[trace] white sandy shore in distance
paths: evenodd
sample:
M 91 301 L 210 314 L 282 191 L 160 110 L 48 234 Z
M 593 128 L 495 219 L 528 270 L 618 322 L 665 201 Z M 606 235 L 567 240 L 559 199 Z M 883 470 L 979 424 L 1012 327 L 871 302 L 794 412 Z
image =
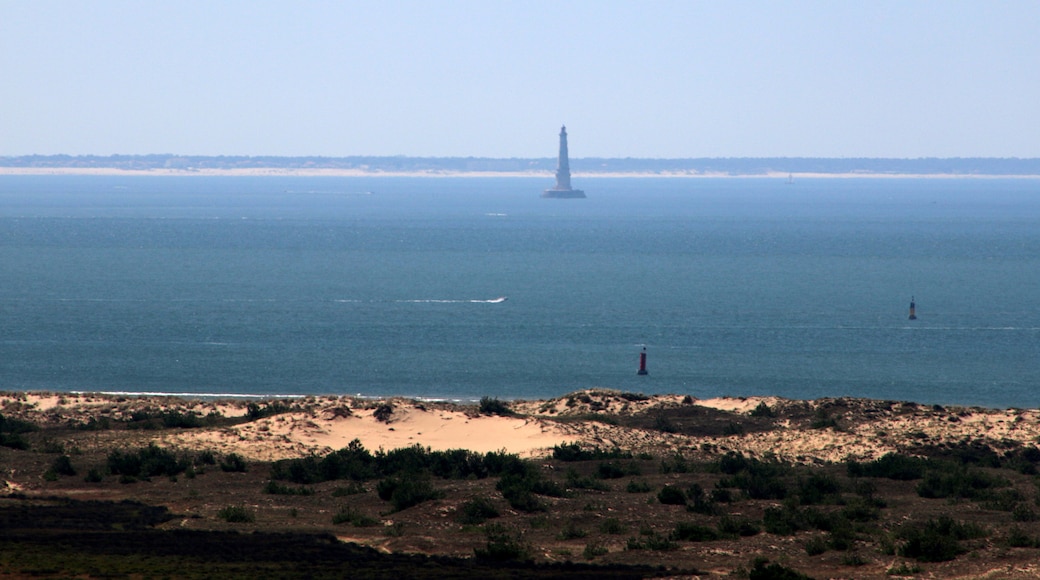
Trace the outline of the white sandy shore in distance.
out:
M 634 452 L 699 454 L 737 451 L 747 455 L 810 463 L 873 459 L 920 443 L 938 445 L 971 441 L 1005 447 L 1010 443 L 1035 446 L 1040 439 L 1040 410 L 920 405 L 847 398 L 801 401 L 770 397 L 715 398 L 702 400 L 676 395 L 657 395 L 639 399 L 617 391 L 592 389 L 547 400 L 507 402 L 515 416 L 481 415 L 477 406 L 401 399 L 373 400 L 342 396 L 314 396 L 279 400 L 293 410 L 225 427 L 134 431 L 162 445 L 238 453 L 252 460 L 271 460 L 321 454 L 345 447 L 356 438 L 369 450 L 401 448 L 418 444 L 435 450 L 466 449 L 478 452 L 505 451 L 527 457 L 547 456 L 555 445 L 572 443 L 607 448 L 617 447 Z M 175 397 L 37 393 L 0 393 L 0 413 L 44 424 L 86 423 L 93 417 L 127 418 L 134 410 L 170 410 L 245 418 L 249 401 Z M 797 408 L 806 417 L 824 405 L 844 423 L 841 429 L 812 428 L 809 421 L 782 420 L 770 430 L 714 436 L 695 436 L 622 426 L 609 419 L 682 406 L 750 415 L 762 402 L 778 412 Z M 392 413 L 380 419 L 376 411 L 381 405 L 391 405 Z
M 105 176 L 226 176 L 339 177 L 417 177 L 440 178 L 538 178 L 550 180 L 554 178 L 554 173 L 549 171 L 501 172 L 485 171 L 413 171 L 409 172 L 375 171 L 363 169 L 301 168 L 187 169 L 164 169 L 128 170 L 112 168 L 44 167 L 0 167 L 0 176 L 62 175 Z M 610 178 L 722 178 L 745 179 L 763 178 L 778 179 L 852 179 L 856 178 L 943 179 L 1040 179 L 1040 175 L 919 174 L 857 172 L 851 173 L 825 173 L 771 172 L 760 174 L 735 175 L 721 172 L 706 172 L 684 171 L 680 172 L 654 172 L 640 173 L 620 172 L 572 173 L 573 179 Z

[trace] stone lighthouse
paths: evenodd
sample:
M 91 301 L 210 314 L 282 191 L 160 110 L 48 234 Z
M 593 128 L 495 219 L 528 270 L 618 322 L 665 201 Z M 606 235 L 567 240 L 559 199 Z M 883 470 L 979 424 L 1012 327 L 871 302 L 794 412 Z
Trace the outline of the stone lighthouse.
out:
M 548 198 L 585 198 L 586 196 L 583 190 L 572 189 L 570 181 L 570 174 L 568 149 L 566 127 L 562 125 L 559 137 L 559 152 L 558 167 L 556 171 L 556 183 L 553 188 L 544 190 L 541 197 Z

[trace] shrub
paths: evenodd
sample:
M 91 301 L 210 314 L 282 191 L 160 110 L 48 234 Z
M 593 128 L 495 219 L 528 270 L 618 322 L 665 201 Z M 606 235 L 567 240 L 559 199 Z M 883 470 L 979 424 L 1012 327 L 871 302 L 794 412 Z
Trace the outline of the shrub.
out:
M 187 467 L 187 462 L 182 459 L 178 459 L 171 451 L 160 448 L 153 443 L 148 446 L 134 451 L 123 451 L 117 450 L 110 453 L 107 462 L 110 473 L 128 478 L 149 477 L 166 475 L 173 476 L 183 472 Z
M 333 497 L 340 497 L 365 493 L 366 491 L 363 485 L 357 482 L 352 482 L 345 486 L 339 486 L 333 489 L 332 494 Z
M 616 518 L 607 518 L 600 524 L 600 531 L 605 534 L 617 535 L 625 532 L 625 526 Z
M 758 525 L 751 521 L 746 519 L 736 519 L 728 516 L 724 516 L 719 520 L 718 529 L 721 535 L 728 536 L 733 536 L 748 537 L 756 535 L 762 531 Z
M 758 417 L 771 418 L 775 417 L 775 412 L 763 401 L 748 414 L 753 417 Z
M 227 506 L 218 512 L 218 517 L 229 523 L 251 523 L 255 521 L 255 513 L 242 506 Z
M 587 531 L 577 526 L 576 522 L 570 521 L 564 527 L 559 534 L 558 539 L 566 541 L 567 540 L 578 539 L 587 537 L 588 533 Z
M 485 396 L 480 399 L 479 408 L 479 413 L 487 415 L 495 415 L 508 416 L 513 415 L 513 413 L 506 403 L 501 402 L 498 398 L 493 398 Z
M 73 466 L 72 466 L 70 457 L 66 455 L 59 455 L 52 463 L 50 470 L 57 475 L 64 476 L 75 476 L 77 472 Z
M 491 501 L 487 498 L 481 497 L 476 497 L 462 504 L 457 511 L 456 519 L 459 523 L 472 525 L 481 524 L 489 519 L 499 517 L 500 513 Z
M 615 479 L 631 475 L 639 475 L 641 472 L 638 465 L 632 462 L 624 463 L 620 463 L 613 461 L 598 463 L 597 470 L 597 475 L 603 479 Z
M 811 577 L 807 576 L 792 569 L 785 567 L 778 563 L 771 563 L 766 559 L 757 557 L 748 576 L 749 580 L 811 580 Z
M 818 473 L 813 473 L 807 478 L 799 478 L 797 485 L 798 489 L 797 494 L 802 505 L 810 505 L 824 503 L 835 500 L 836 496 L 840 496 L 841 490 L 841 486 L 834 477 L 826 474 Z
M 713 541 L 719 539 L 719 536 L 715 529 L 705 526 L 689 522 L 679 522 L 669 537 L 674 540 L 699 542 L 704 541 Z
M 827 542 L 820 536 L 813 536 L 804 542 L 804 547 L 807 555 L 812 556 L 820 555 L 827 551 Z
M 278 495 L 308 496 L 314 494 L 314 489 L 303 487 L 291 487 L 277 482 L 273 480 L 268 480 L 263 489 L 263 493 Z
M 580 489 L 600 491 L 609 491 L 609 486 L 597 479 L 587 476 L 581 476 L 575 469 L 569 469 L 566 474 L 566 484 L 568 488 L 575 489 Z
M 389 477 L 377 483 L 377 492 L 380 498 L 391 502 L 395 511 L 400 511 L 426 501 L 443 497 L 443 493 L 433 488 L 428 476 L 421 474 L 413 474 L 396 477 Z
M 220 464 L 221 470 L 225 472 L 247 472 L 247 465 L 244 459 L 239 455 L 235 453 L 229 453 Z
M 645 533 L 640 537 L 629 538 L 626 544 L 626 550 L 644 550 L 669 551 L 678 549 L 678 544 L 667 537 L 662 536 L 653 531 Z
M 650 484 L 644 481 L 639 481 L 631 480 L 626 486 L 625 491 L 629 493 L 647 493 L 653 490 Z
M 571 462 L 578 461 L 599 460 L 622 459 L 628 459 L 632 457 L 631 453 L 618 448 L 608 449 L 602 449 L 598 447 L 584 448 L 575 442 L 571 444 L 559 444 L 553 447 L 553 458 L 560 461 Z
M 385 423 L 389 421 L 394 411 L 393 406 L 387 403 L 379 405 L 373 413 L 373 417 L 378 421 Z
M 376 519 L 363 514 L 357 510 L 349 507 L 342 507 L 333 517 L 331 522 L 335 525 L 339 525 L 345 523 L 349 523 L 356 527 L 369 527 L 377 525 L 380 522 Z
M 874 461 L 862 463 L 851 461 L 846 464 L 848 475 L 852 477 L 874 477 L 905 481 L 921 479 L 924 475 L 925 469 L 929 464 L 928 460 L 893 453 L 889 453 Z
M 658 492 L 657 497 L 658 501 L 662 504 L 669 505 L 685 505 L 687 500 L 685 493 L 679 488 L 670 485 L 666 485 Z
M 925 498 L 945 498 L 952 497 L 974 499 L 985 498 L 987 490 L 1000 487 L 1005 487 L 1010 484 L 1006 479 L 988 474 L 976 469 L 959 468 L 951 472 L 929 471 L 917 488 L 918 495 Z
M 923 562 L 938 562 L 952 560 L 957 556 L 967 551 L 959 542 L 963 540 L 985 537 L 988 533 L 982 528 L 976 525 L 957 522 L 946 516 L 942 516 L 936 520 L 929 520 L 922 526 L 909 527 L 901 531 L 899 535 L 905 542 L 899 550 L 900 555 L 916 559 Z
M 588 542 L 583 551 L 583 557 L 587 560 L 591 560 L 595 558 L 609 553 L 609 549 L 600 542 Z
M 530 549 L 524 540 L 520 532 L 512 530 L 500 525 L 490 525 L 485 528 L 485 533 L 487 540 L 484 548 L 474 548 L 476 559 L 498 561 L 529 560 Z

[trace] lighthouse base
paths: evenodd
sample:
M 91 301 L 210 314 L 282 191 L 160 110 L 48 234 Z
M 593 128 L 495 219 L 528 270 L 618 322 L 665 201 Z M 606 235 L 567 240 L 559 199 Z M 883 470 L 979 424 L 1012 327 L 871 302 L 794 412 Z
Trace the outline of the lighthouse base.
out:
M 546 198 L 569 199 L 587 198 L 583 190 L 567 189 L 545 189 L 540 197 Z
M 644 369 L 640 369 L 637 373 L 637 375 L 648 375 L 648 371 Z

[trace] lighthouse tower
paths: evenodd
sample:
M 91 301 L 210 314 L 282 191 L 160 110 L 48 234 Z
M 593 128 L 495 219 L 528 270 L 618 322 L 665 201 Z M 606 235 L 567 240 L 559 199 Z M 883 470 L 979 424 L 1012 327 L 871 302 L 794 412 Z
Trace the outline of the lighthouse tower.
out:
M 559 152 L 558 167 L 556 171 L 556 183 L 553 188 L 544 190 L 542 194 L 542 198 L 560 198 L 564 199 L 585 198 L 585 193 L 581 190 L 572 189 L 570 179 L 569 159 L 566 127 L 562 125 L 559 137 Z

